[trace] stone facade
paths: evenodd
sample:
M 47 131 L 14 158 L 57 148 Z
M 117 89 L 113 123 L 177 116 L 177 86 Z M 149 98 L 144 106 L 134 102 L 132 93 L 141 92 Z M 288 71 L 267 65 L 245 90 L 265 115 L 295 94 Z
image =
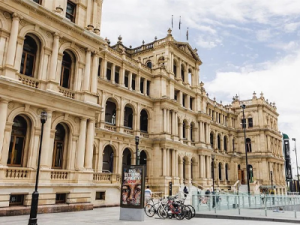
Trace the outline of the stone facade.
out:
M 246 183 L 245 147 L 244 134 L 240 124 L 243 116 L 240 106 L 241 102 L 246 105 L 245 109 L 248 162 L 252 169 L 251 184 L 251 192 L 257 192 L 257 186 L 275 184 L 277 193 L 282 194 L 286 192 L 281 134 L 278 130 L 278 114 L 274 103 L 268 103 L 262 94 L 258 98 L 254 92 L 252 99 L 243 101 L 236 96 L 230 105 L 223 105 L 209 98 L 199 77 L 199 68 L 202 63 L 196 49 L 192 49 L 188 43 L 175 41 L 170 29 L 166 37 L 135 48 L 123 46 L 121 36 L 115 45 L 111 46 L 109 40 L 100 37 L 102 5 L 102 0 L 55 0 L 51 1 L 13 0 L 0 0 L 0 7 L 0 207 L 8 207 L 19 202 L 28 207 L 31 202 L 31 194 L 34 188 L 41 131 L 40 113 L 45 110 L 48 116 L 43 132 L 39 189 L 39 205 L 44 207 L 62 203 L 76 205 L 81 209 L 90 202 L 94 207 L 119 204 L 120 194 L 120 180 L 122 165 L 135 164 L 135 136 L 140 136 L 141 163 L 147 167 L 147 183 L 154 192 L 168 193 L 168 183 L 172 180 L 174 193 L 178 190 L 183 183 L 207 189 L 212 186 L 212 156 L 214 154 L 215 188 L 226 191 L 233 191 L 239 182 Z M 272 182 L 270 175 L 272 170 Z

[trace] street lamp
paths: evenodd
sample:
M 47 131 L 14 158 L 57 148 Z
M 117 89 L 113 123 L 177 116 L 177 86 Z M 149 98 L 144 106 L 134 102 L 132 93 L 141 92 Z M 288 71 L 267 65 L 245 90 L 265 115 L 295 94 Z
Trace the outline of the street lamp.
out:
M 212 194 L 214 195 L 215 194 L 214 189 L 214 173 L 215 175 L 214 170 L 214 163 L 215 155 L 210 156 L 212 157 L 212 172 L 213 186 Z M 215 207 L 215 196 L 211 196 L 213 197 L 213 207 Z
M 139 136 L 135 136 L 136 151 L 136 165 L 139 165 L 140 163 L 140 155 L 138 147 L 139 143 Z
M 248 160 L 247 153 L 246 138 L 246 121 L 244 111 L 246 106 L 244 105 L 246 104 L 242 104 L 241 107 L 243 111 L 242 127 L 244 132 L 244 136 L 245 150 L 246 165 L 247 181 L 248 195 L 250 195 L 250 191 L 249 176 Z
M 299 180 L 298 168 L 297 157 L 296 142 L 296 138 L 292 138 L 292 141 L 295 141 L 295 147 L 294 152 L 295 150 L 296 161 L 297 173 L 298 183 L 297 188 L 300 196 Z
M 40 143 L 39 147 L 38 160 L 38 164 L 36 174 L 36 178 L 35 189 L 33 193 L 32 194 L 32 200 L 31 205 L 30 216 L 29 220 L 28 225 L 37 225 L 37 218 L 38 202 L 39 194 L 37 190 L 38 188 L 39 171 L 40 167 L 40 160 L 43 134 L 44 125 L 47 119 L 47 112 L 43 111 L 44 112 L 41 112 L 40 120 L 42 125 L 41 128 Z

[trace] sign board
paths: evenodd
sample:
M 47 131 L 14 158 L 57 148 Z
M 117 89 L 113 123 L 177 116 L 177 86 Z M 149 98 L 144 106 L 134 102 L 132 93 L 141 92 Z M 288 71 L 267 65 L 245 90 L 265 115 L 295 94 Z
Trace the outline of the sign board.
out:
M 144 166 L 139 166 L 133 165 L 131 166 L 123 166 L 122 171 L 121 195 L 120 202 L 120 206 L 123 208 L 142 208 L 144 207 L 145 177 L 145 170 Z

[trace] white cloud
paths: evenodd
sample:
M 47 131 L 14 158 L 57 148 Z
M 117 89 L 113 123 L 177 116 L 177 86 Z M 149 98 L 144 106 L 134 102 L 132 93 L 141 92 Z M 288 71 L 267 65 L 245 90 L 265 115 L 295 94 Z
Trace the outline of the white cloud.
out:
M 201 46 L 199 47 L 210 49 L 222 44 L 222 41 L 220 39 L 214 38 L 210 38 L 213 40 L 205 39 L 202 37 L 198 37 L 198 39 L 196 41 L 196 45 Z
M 271 34 L 270 30 L 266 29 L 268 30 L 258 30 L 256 33 L 257 40 L 262 42 L 267 41 L 271 38 Z
M 299 43 L 295 41 L 291 41 L 287 43 L 275 43 L 268 45 L 271 47 L 282 50 L 290 52 L 294 51 L 298 51 L 299 45 Z
M 296 23 L 289 23 L 284 25 L 284 28 L 286 32 L 290 33 L 295 31 L 300 26 L 300 22 Z
M 300 85 L 300 49 L 298 49 L 298 54 L 291 54 L 277 61 L 263 63 L 263 68 L 258 69 L 253 66 L 251 71 L 245 69 L 241 69 L 240 72 L 218 72 L 216 78 L 212 81 L 205 84 L 206 89 L 210 96 L 216 96 L 217 99 L 229 102 L 236 93 L 240 93 L 241 99 L 248 99 L 252 98 L 252 94 L 255 90 L 259 94 L 262 90 L 265 98 L 269 100 L 269 102 L 275 102 L 279 113 L 279 129 L 283 132 L 289 135 L 298 137 L 300 141 L 300 100 L 298 97 L 300 94 L 299 83 Z

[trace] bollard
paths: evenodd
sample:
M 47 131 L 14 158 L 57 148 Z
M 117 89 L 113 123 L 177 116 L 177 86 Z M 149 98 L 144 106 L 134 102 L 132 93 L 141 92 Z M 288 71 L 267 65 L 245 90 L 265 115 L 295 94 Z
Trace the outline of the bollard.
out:
M 227 200 L 227 207 L 229 210 L 229 196 L 228 195 L 226 196 Z

